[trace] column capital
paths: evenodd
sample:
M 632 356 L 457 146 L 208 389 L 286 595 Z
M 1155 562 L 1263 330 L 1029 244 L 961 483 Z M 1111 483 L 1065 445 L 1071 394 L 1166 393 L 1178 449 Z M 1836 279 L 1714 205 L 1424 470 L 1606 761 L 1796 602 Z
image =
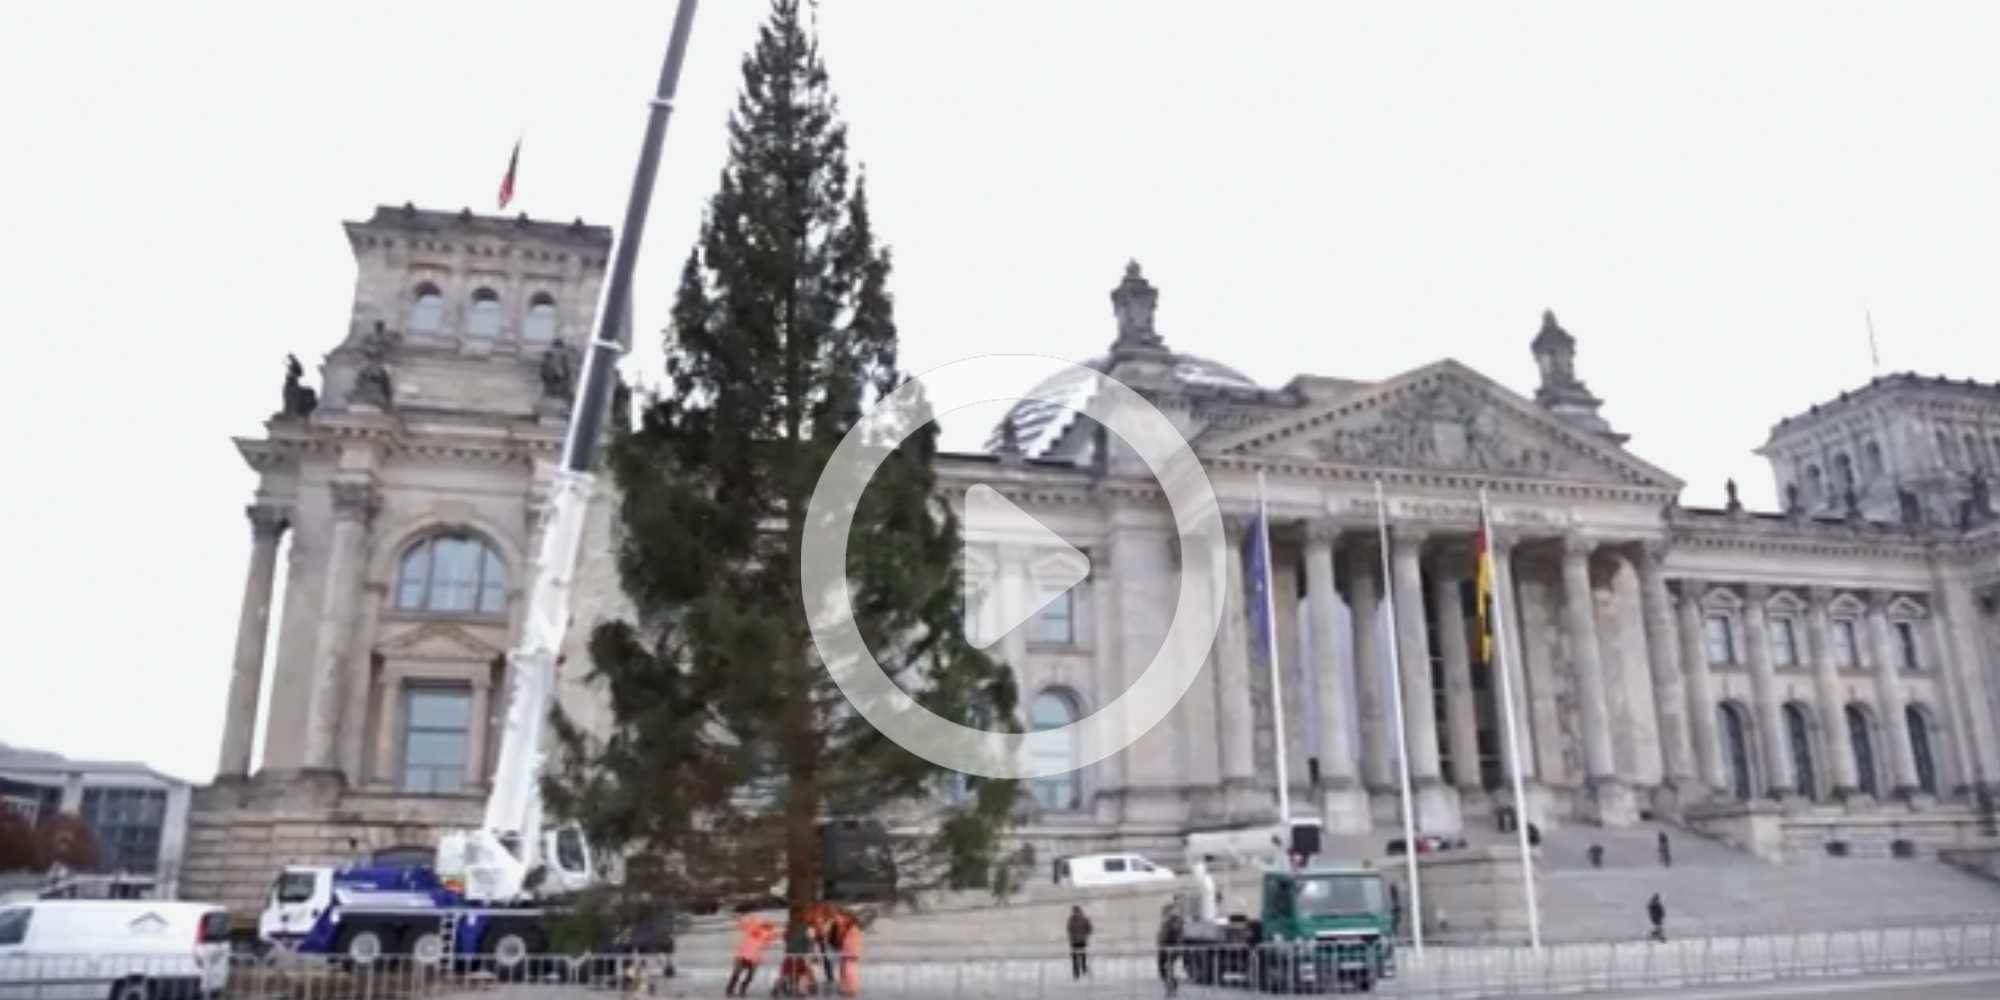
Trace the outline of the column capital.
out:
M 1496 560 L 1502 560 L 1511 556 L 1520 543 L 1525 539 L 1520 531 L 1489 526 L 1487 537 L 1490 552 Z
M 1565 557 L 1574 558 L 1578 557 L 1587 558 L 1599 548 L 1599 542 L 1595 539 L 1576 533 L 1570 533 L 1562 536 L 1560 542 L 1561 550 Z
M 1816 612 L 1824 612 L 1837 595 L 1833 588 L 1824 586 L 1810 586 L 1806 590 L 1810 609 Z
M 1222 517 L 1225 529 L 1230 535 L 1238 538 L 1247 531 L 1255 515 L 1238 513 L 1224 513 Z
M 367 524 L 379 511 L 381 500 L 379 490 L 370 482 L 336 481 L 330 487 L 336 519 Z
M 1709 589 L 1709 585 L 1700 580 L 1687 578 L 1672 581 L 1676 586 L 1678 599 L 1684 602 L 1689 602 L 1698 606 Z
M 1898 596 L 1894 591 L 1878 589 L 1867 592 L 1866 597 L 1866 605 L 1869 613 L 1877 615 L 1884 615 Z
M 1322 545 L 1329 546 L 1336 543 L 1346 532 L 1346 527 L 1339 522 L 1331 519 L 1320 518 L 1306 522 L 1306 537 L 1309 544 L 1317 546 Z
M 1744 590 L 1746 600 L 1749 605 L 1760 610 L 1764 608 L 1771 595 L 1771 589 L 1768 585 L 1755 583 L 1745 585 Z
M 1430 529 L 1423 525 L 1403 523 L 1389 525 L 1389 534 L 1392 544 L 1398 547 L 1420 545 L 1430 537 L 1431 533 Z
M 274 505 L 264 504 L 251 504 L 244 509 L 250 523 L 254 541 L 277 541 L 290 526 L 290 511 Z
M 1672 546 L 1671 539 L 1656 537 L 1641 539 L 1636 546 L 1639 567 L 1643 570 L 1649 568 L 1657 569 L 1663 567 L 1665 559 Z

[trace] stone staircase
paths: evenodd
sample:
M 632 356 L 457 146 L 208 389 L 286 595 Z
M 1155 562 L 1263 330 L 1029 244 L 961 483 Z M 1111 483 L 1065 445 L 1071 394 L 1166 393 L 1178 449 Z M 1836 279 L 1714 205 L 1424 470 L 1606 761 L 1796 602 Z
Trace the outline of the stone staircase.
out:
M 1928 924 L 1972 916 L 2000 919 L 2000 885 L 1931 860 L 1824 859 L 1802 864 L 1773 865 L 1679 827 L 1644 822 L 1628 828 L 1567 827 L 1546 831 L 1535 862 L 1544 940 L 1550 943 L 1639 939 L 1647 934 L 1646 901 L 1659 892 L 1667 909 L 1667 932 L 1675 938 Z M 1191 878 L 1139 887 L 1084 889 L 1052 885 L 1045 876 L 1002 905 L 977 893 L 954 894 L 929 901 L 921 912 L 899 911 L 880 917 L 865 939 L 866 953 L 884 959 L 1048 957 L 1064 949 L 1064 926 L 1071 907 L 1080 904 L 1096 926 L 1092 948 L 1102 954 L 1150 951 L 1161 907 L 1175 892 L 1193 890 Z M 725 963 L 736 936 L 728 920 L 707 917 L 681 935 L 678 948 L 685 963 Z M 1330 839 L 1326 856 L 1399 874 L 1403 861 L 1383 849 L 1394 833 Z M 1257 872 L 1237 869 L 1217 874 L 1226 912 L 1252 909 L 1257 893 Z M 1512 845 L 1514 836 L 1471 830 L 1465 838 L 1470 846 Z M 1668 869 L 1657 861 L 1657 836 L 1663 831 L 1670 837 L 1674 864 Z M 1603 868 L 1592 868 L 1587 853 L 1592 842 L 1605 847 Z M 1432 936 L 1442 942 L 1481 943 L 1446 931 Z

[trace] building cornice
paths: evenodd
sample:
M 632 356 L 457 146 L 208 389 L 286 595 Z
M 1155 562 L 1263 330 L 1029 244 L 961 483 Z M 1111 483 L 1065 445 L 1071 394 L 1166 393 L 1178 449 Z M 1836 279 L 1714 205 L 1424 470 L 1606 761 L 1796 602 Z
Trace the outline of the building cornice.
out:
M 277 417 L 267 422 L 265 438 L 236 438 L 237 449 L 249 466 L 259 473 L 280 470 L 310 456 L 333 456 L 358 445 L 371 445 L 398 457 L 465 464 L 533 466 L 535 461 L 559 454 L 562 443 L 562 429 L 520 419 L 497 431 L 489 428 L 426 423 L 413 426 L 402 416 L 342 414 L 305 419 Z
M 1779 514 L 1678 507 L 1669 513 L 1669 534 L 1677 546 L 1779 556 L 1884 559 L 1913 563 L 1927 563 L 1963 558 L 1979 543 L 1967 535 L 1930 530 L 1912 531 L 1897 524 L 1786 516 Z

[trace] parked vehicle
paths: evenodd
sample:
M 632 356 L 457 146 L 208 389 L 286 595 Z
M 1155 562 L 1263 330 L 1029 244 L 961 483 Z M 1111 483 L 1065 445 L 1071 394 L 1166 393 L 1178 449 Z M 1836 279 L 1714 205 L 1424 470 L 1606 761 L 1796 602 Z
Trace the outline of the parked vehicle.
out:
M 0 1000 L 213 1000 L 226 990 L 229 973 L 229 917 L 225 908 L 201 903 L 148 900 L 37 900 L 0 906 Z
M 1060 858 L 1055 862 L 1057 884 L 1088 888 L 1172 882 L 1179 876 L 1170 869 L 1156 865 L 1141 855 L 1129 853 L 1107 853 Z

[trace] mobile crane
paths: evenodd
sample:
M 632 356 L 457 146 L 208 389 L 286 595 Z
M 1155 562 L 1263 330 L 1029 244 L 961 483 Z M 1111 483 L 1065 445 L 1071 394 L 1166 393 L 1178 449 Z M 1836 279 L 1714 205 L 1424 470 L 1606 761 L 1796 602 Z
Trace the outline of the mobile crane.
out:
M 494 779 L 480 828 L 450 831 L 440 838 L 433 866 L 352 865 L 340 868 L 286 868 L 275 883 L 258 931 L 264 941 L 304 953 L 337 954 L 362 964 L 386 954 L 408 954 L 421 963 L 436 964 L 456 955 L 491 956 L 498 972 L 519 969 L 551 940 L 545 919 L 566 897 L 599 881 L 597 861 L 580 828 L 544 829 L 539 784 L 546 717 L 554 704 L 558 660 L 570 623 L 570 592 L 595 485 L 594 462 L 613 391 L 642 238 L 697 1 L 680 0 L 663 66 L 650 107 L 639 162 L 596 313 L 595 332 L 585 357 L 558 467 L 551 483 L 521 636 L 509 657 L 513 681 Z

